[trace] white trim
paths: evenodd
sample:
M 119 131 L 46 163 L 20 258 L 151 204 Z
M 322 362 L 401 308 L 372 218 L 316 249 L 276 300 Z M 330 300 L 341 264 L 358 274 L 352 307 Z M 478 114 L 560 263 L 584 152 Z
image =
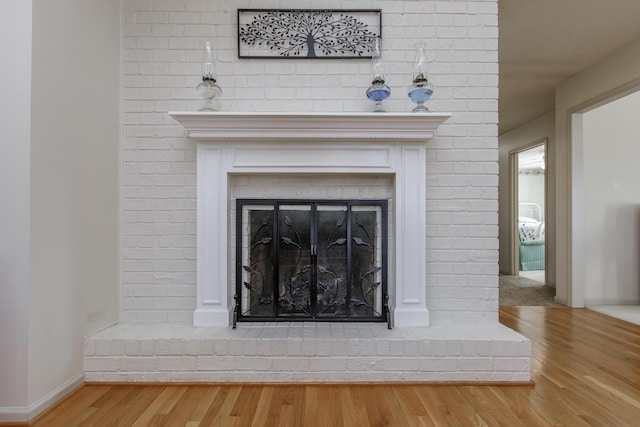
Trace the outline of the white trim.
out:
M 569 273 L 568 302 L 570 307 L 581 308 L 585 307 L 584 292 L 585 274 L 584 265 L 584 232 L 584 189 L 583 132 L 583 113 L 572 113 L 570 117 L 570 144 L 571 148 L 570 155 L 571 169 L 569 178 L 571 191 L 570 197 L 570 218 Z
M 396 229 L 395 240 L 396 255 L 395 280 L 395 299 L 393 318 L 395 326 L 428 326 L 429 322 L 428 311 L 426 307 L 426 185 L 415 185 L 426 181 L 426 146 L 401 147 L 395 172 L 396 178 L 395 199 L 396 197 L 395 224 Z
M 589 308 L 592 306 L 603 306 L 611 305 L 616 306 L 620 305 L 627 306 L 635 306 L 640 305 L 640 299 L 630 299 L 608 298 L 584 298 L 584 304 L 585 308 Z
M 0 422 L 27 422 L 30 420 L 29 415 L 30 411 L 28 407 L 0 407 Z
M 554 298 L 554 302 L 567 306 L 569 306 L 568 299 L 555 296 Z
M 543 170 L 544 180 L 544 219 L 548 227 L 549 195 L 548 185 L 549 179 L 549 158 L 548 137 L 543 137 L 531 142 L 509 151 L 509 195 L 510 199 L 509 208 L 509 248 L 511 256 L 510 275 L 520 275 L 520 270 L 518 225 L 519 219 L 519 172 L 520 168 L 518 156 L 521 153 L 539 146 L 543 146 L 545 159 L 545 169 Z M 549 251 L 550 237 L 547 230 L 547 242 L 544 249 L 544 282 L 548 285 Z
M 27 407 L 0 407 L 0 422 L 29 422 L 72 392 L 76 389 L 84 384 L 84 373 L 80 373 L 70 379 L 44 396 L 33 404 Z
M 519 197 L 519 161 L 518 157 L 519 149 L 509 152 L 509 195 L 510 199 L 509 208 L 509 247 L 511 256 L 510 275 L 518 275 L 520 271 L 519 266 L 520 261 L 519 252 L 518 219 L 519 209 L 518 205 Z
M 424 141 L 433 137 L 437 127 L 450 117 L 450 113 L 331 113 L 305 112 L 249 112 L 245 113 L 229 112 L 170 112 L 169 114 L 186 128 L 190 138 L 214 141 L 237 139 L 265 140 L 274 139 L 346 139 L 369 140 Z
M 124 240 L 123 214 L 124 198 L 124 161 L 125 121 L 124 117 L 125 111 L 125 80 L 123 76 L 125 75 L 125 39 L 123 13 L 125 0 L 120 0 L 120 64 L 119 77 L 120 81 L 119 126 L 120 130 L 118 144 L 118 192 L 117 196 L 118 200 L 118 237 L 117 282 L 117 310 L 118 322 L 122 321 L 124 316 L 123 301 L 123 297 L 124 293 L 123 288 L 124 281 L 123 280 L 124 271 L 123 266 L 124 254 L 123 256 L 124 248 L 123 244 Z
M 197 292 L 194 326 L 229 326 L 232 306 L 228 269 L 229 259 L 228 248 L 229 176 L 239 174 L 370 174 L 391 175 L 395 176 L 395 261 L 398 265 L 389 284 L 396 326 L 428 326 L 429 318 L 426 301 L 426 142 L 451 114 L 359 113 L 169 113 L 183 125 L 198 143 L 197 154 Z

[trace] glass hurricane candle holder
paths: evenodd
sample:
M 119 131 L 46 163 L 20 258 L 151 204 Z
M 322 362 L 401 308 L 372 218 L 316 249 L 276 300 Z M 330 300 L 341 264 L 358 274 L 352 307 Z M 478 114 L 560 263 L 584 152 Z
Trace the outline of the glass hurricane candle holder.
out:
M 408 88 L 408 95 L 412 102 L 416 103 L 416 107 L 411 111 L 416 112 L 429 112 L 428 108 L 423 105 L 429 100 L 433 93 L 433 85 L 427 80 L 427 65 L 425 49 L 426 46 L 424 42 L 415 43 L 416 53 L 416 58 L 414 63 L 413 80 L 412 84 Z
M 213 100 L 222 94 L 222 90 L 218 85 L 215 77 L 216 73 L 216 66 L 210 42 L 208 40 L 205 44 L 205 51 L 202 66 L 202 82 L 195 88 L 200 97 L 205 101 L 203 106 L 197 111 L 216 111 L 216 109 Z
M 390 97 L 391 90 L 386 84 L 384 79 L 385 65 L 381 58 L 380 51 L 380 39 L 378 36 L 375 40 L 371 63 L 371 71 L 373 78 L 371 85 L 367 88 L 366 93 L 367 98 L 375 102 L 374 112 L 385 112 L 381 102 Z

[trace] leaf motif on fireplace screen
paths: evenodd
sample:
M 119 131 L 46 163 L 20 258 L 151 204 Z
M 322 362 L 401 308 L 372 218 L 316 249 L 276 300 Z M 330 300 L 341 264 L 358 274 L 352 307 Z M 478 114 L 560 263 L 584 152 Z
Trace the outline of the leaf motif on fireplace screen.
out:
M 298 243 L 294 242 L 291 238 L 284 236 L 280 238 L 282 239 L 282 240 L 285 244 L 294 245 L 299 248 L 301 248 L 301 247 Z
M 270 243 L 271 243 L 272 239 L 271 237 L 265 237 L 259 241 L 255 243 L 251 246 L 251 249 L 253 249 L 257 246 L 261 244 L 266 245 Z
M 318 272 L 322 274 L 329 274 L 335 277 L 337 277 L 337 275 L 333 272 L 328 269 L 324 266 L 320 265 L 318 265 Z
M 336 240 L 328 245 L 327 248 L 328 249 L 335 245 L 342 245 L 346 243 L 347 239 L 345 238 L 340 238 Z
M 365 245 L 363 246 L 372 247 L 369 244 L 362 239 L 358 237 L 354 237 L 353 239 L 356 244 L 359 245 Z
M 246 272 L 251 273 L 255 273 L 255 272 L 250 266 L 244 265 L 242 267 Z
M 364 278 L 369 275 L 374 274 L 378 272 L 383 268 L 381 267 L 374 267 L 374 268 L 364 273 L 361 277 Z
M 364 296 L 366 298 L 369 294 L 373 292 L 380 286 L 381 282 L 374 282 Z
M 350 300 L 352 305 L 355 306 L 362 306 L 367 307 L 375 316 L 379 316 L 382 314 L 363 299 L 354 297 Z
M 360 216 L 356 215 L 355 218 L 355 222 L 364 232 L 369 240 L 371 240 L 371 236 Z
M 351 301 L 352 304 L 356 306 L 368 306 L 368 305 L 364 300 L 357 298 L 352 298 Z

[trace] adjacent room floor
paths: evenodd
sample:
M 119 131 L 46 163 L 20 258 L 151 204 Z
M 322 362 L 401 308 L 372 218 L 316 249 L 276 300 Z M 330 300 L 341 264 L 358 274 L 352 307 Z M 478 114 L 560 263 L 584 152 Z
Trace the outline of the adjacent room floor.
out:
M 588 306 L 587 308 L 625 321 L 640 325 L 640 305 L 596 305 L 594 306 Z
M 555 289 L 544 285 L 544 270 L 521 272 L 520 276 L 499 275 L 499 300 L 500 306 L 563 306 L 554 301 Z M 640 305 L 594 305 L 587 308 L 612 317 L 636 324 L 640 325 Z
M 520 271 L 519 274 L 522 277 L 524 277 L 538 282 L 545 283 L 545 271 L 543 270 L 531 270 L 529 271 Z
M 551 287 L 544 285 L 544 281 L 540 281 L 521 276 L 499 275 L 499 302 L 500 306 L 562 306 L 554 301 L 555 293 L 555 289 Z M 544 271 L 540 271 L 544 277 Z

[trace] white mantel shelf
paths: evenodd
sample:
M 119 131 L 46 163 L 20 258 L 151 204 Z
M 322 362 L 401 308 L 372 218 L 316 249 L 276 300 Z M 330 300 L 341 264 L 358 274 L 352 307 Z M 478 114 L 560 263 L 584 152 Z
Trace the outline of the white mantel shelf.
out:
M 197 140 L 218 141 L 233 139 L 268 140 L 275 139 L 322 139 L 375 140 L 413 141 L 418 142 L 433 138 L 437 128 L 450 117 L 452 113 L 375 113 L 337 112 L 333 113 L 323 112 L 169 112 L 169 114 L 187 129 L 189 137 Z

